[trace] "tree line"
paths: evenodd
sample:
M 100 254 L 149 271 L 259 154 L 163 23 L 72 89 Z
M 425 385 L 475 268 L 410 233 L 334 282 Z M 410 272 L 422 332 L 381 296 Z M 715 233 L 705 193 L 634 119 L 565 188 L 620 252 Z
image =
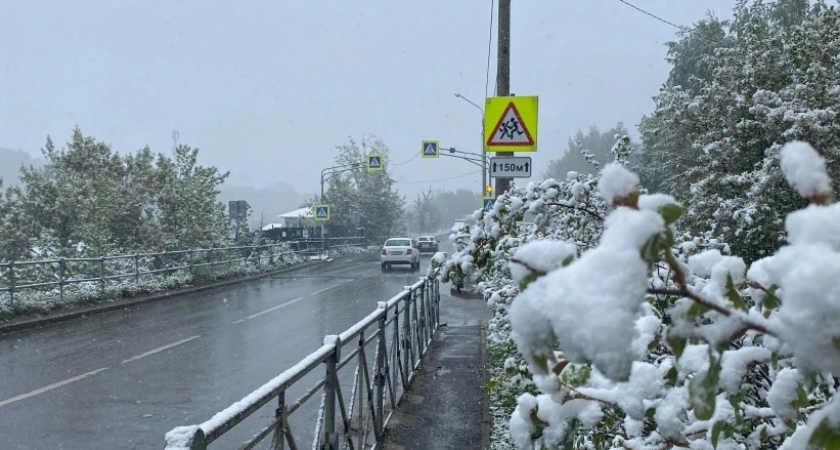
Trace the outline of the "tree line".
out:
M 138 252 L 149 252 L 226 245 L 230 244 L 230 224 L 223 204 L 217 201 L 220 186 L 229 175 L 211 166 L 203 166 L 198 163 L 199 149 L 183 145 L 178 146 L 171 157 L 145 147 L 133 153 L 120 154 L 112 150 L 108 144 L 86 135 L 77 126 L 65 147 L 59 150 L 49 136 L 41 152 L 45 163 L 20 167 L 19 184 L 7 187 L 0 197 L 0 259 L 5 261 L 62 257 L 89 257 Z
M 750 262 L 779 248 L 784 242 L 783 217 L 806 204 L 783 179 L 777 158 L 781 145 L 792 140 L 807 140 L 827 157 L 829 174 L 833 177 L 840 175 L 840 58 L 840 25 L 836 8 L 825 1 L 781 0 L 773 2 L 738 0 L 732 19 L 725 20 L 711 15 L 678 33 L 677 39 L 666 44 L 670 72 L 656 97 L 654 110 L 639 120 L 640 142 L 633 142 L 634 156 L 628 166 L 638 173 L 644 187 L 652 191 L 669 192 L 690 207 L 679 223 L 682 228 L 694 234 L 709 232 L 731 245 L 733 250 Z M 569 171 L 592 173 L 598 169 L 586 163 L 587 154 L 601 165 L 611 158 L 610 151 L 617 135 L 628 134 L 622 123 L 602 133 L 594 124 L 586 133 L 579 131 L 562 157 L 552 161 L 545 175 L 563 181 Z

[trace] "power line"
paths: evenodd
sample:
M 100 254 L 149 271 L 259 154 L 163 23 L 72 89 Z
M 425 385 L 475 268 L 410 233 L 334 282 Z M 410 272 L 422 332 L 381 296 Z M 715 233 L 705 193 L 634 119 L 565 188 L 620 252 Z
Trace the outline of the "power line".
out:
M 473 175 L 481 171 L 471 171 L 471 172 L 456 176 L 447 178 L 429 180 L 415 181 L 394 181 L 395 184 L 416 184 L 436 182 L 442 181 L 446 181 Z
M 687 31 L 687 28 L 676 24 L 663 18 L 656 15 L 634 5 L 625 0 L 617 0 L 620 2 L 634 9 L 659 21 L 678 29 L 683 31 Z
M 418 157 L 420 153 L 418 151 L 413 157 L 401 163 L 392 163 L 389 165 L 394 166 L 398 166 L 406 164 L 410 162 Z
M 488 43 L 487 66 L 486 72 L 485 95 L 485 99 L 488 95 L 489 85 L 489 76 L 491 60 L 492 38 L 492 34 L 495 4 L 495 0 L 491 0 L 490 17 Z

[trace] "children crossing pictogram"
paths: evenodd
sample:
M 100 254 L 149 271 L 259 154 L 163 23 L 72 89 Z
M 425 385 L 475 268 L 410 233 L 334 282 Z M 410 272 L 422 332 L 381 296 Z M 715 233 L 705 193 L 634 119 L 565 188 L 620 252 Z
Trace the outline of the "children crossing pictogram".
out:
M 524 122 L 514 103 L 510 102 L 501 117 L 495 128 L 491 130 L 491 133 L 487 141 L 487 146 L 534 146 L 534 140 L 530 132 Z

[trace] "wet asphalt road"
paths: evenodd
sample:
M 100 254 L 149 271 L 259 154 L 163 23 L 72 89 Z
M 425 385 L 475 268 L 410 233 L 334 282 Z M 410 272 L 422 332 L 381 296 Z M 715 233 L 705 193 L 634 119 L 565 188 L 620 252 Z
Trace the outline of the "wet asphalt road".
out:
M 377 253 L 366 253 L 254 282 L 199 293 L 0 336 L 0 450 L 115 449 L 163 449 L 165 433 L 176 426 L 201 423 L 287 369 L 321 346 L 324 335 L 341 333 L 374 310 L 378 301 L 389 300 L 406 286 L 415 283 L 429 265 L 429 257 L 424 255 L 420 273 L 397 269 L 387 274 L 380 271 Z M 314 413 L 302 410 L 295 422 L 306 425 L 314 422 Z M 294 431 L 302 437 L 298 445 L 307 446 L 310 429 Z M 247 434 L 232 434 L 228 439 L 235 449 Z M 304 386 L 288 394 L 288 402 L 300 395 Z M 270 404 L 254 415 L 271 416 Z

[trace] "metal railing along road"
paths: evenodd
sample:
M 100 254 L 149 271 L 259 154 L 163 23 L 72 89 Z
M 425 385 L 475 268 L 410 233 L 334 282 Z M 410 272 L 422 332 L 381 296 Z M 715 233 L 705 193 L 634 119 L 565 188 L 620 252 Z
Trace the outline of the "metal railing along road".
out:
M 339 335 L 325 336 L 323 346 L 266 384 L 201 424 L 176 427 L 166 434 L 166 450 L 203 450 L 236 427 L 240 435 L 249 437 L 237 448 L 247 450 L 266 443 L 271 450 L 289 449 L 296 450 L 311 442 L 311 449 L 337 450 L 341 447 L 352 450 L 380 448 L 386 428 L 424 356 L 439 325 L 439 281 L 435 278 L 423 278 L 386 302 L 379 302 L 375 311 Z M 273 417 L 261 425 L 251 422 L 248 431 L 241 425 L 245 419 L 273 401 L 276 405 Z M 322 399 L 316 413 L 300 408 L 320 390 Z M 303 380 L 308 375 L 318 376 L 320 370 L 321 376 L 307 388 Z M 293 414 L 299 411 L 298 417 L 310 413 L 314 416 L 290 423 Z M 296 400 L 289 402 L 292 389 L 302 393 Z M 350 372 L 341 369 L 354 366 L 351 379 Z M 311 434 L 302 434 L 308 424 Z
M 138 284 L 144 279 L 166 276 L 178 271 L 190 271 L 203 268 L 212 270 L 222 268 L 232 269 L 238 264 L 251 263 L 256 270 L 275 264 L 278 258 L 282 261 L 284 254 L 315 255 L 331 249 L 363 245 L 364 238 L 355 237 L 339 238 L 310 239 L 272 244 L 167 251 L 156 253 L 140 253 L 92 258 L 64 258 L 28 261 L 13 261 L 0 264 L 0 304 L 6 292 L 8 296 L 8 306 L 14 307 L 16 294 L 24 290 L 58 290 L 57 294 L 59 303 L 65 303 L 65 288 L 71 285 L 85 283 L 96 283 L 102 292 L 108 282 L 131 281 Z

